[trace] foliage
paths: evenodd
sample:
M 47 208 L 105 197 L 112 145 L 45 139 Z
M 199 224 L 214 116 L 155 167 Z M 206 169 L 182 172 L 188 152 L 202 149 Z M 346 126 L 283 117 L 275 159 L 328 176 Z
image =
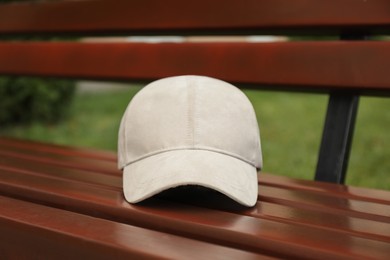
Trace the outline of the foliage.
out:
M 22 124 L 31 123 L 35 121 L 46 123 L 55 123 L 62 119 L 66 114 L 75 90 L 75 84 L 71 81 L 49 79 L 45 79 L 25 77 L 0 77 L 0 124 L 3 128 L 12 124 Z M 26 35 L 15 35 L 0 35 L 0 41 L 30 41 L 55 40 L 55 38 L 46 36 Z M 11 2 L 23 2 L 18 0 L 0 0 L 0 4 Z
M 14 124 L 23 124 L 30 123 L 34 121 L 38 121 L 48 123 L 56 123 L 65 116 L 69 105 L 74 95 L 75 87 L 73 82 L 69 81 L 61 80 L 21 77 L 0 77 L 0 125 L 4 126 Z
M 297 178 L 313 179 L 316 164 L 328 99 L 327 95 L 260 91 L 247 90 L 246 93 L 254 106 L 260 125 L 264 164 L 263 172 L 284 175 Z M 54 126 L 48 127 L 39 123 L 35 123 L 27 127 L 14 127 L 6 129 L 0 129 L 1 134 L 27 139 L 38 140 L 53 143 L 102 149 L 116 150 L 117 135 L 121 118 L 131 97 L 141 88 L 137 87 L 130 87 L 126 90 L 117 92 L 92 92 L 76 94 L 72 108 L 73 112 L 67 119 Z M 389 151 L 390 137 L 388 130 L 390 126 L 390 98 L 362 97 L 360 102 L 347 179 L 347 185 L 385 189 L 390 190 L 390 159 L 390 149 Z

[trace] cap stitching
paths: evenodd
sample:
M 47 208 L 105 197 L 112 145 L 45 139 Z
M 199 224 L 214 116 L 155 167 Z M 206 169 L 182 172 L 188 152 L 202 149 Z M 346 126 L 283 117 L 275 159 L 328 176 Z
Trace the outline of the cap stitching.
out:
M 192 80 L 191 79 L 191 83 L 193 90 L 193 139 L 192 146 L 195 147 L 196 145 L 197 127 L 198 127 L 197 120 L 198 122 L 197 104 L 197 99 L 198 101 L 197 94 L 197 88 L 198 84 L 196 84 L 196 81 Z
M 194 147 L 187 147 L 183 146 L 185 147 L 178 147 L 166 149 L 163 149 L 148 153 L 144 155 L 140 156 L 124 165 L 123 168 L 131 164 L 149 157 L 162 153 L 179 150 L 201 150 L 219 153 L 222 154 L 233 157 L 240 160 L 245 162 L 257 168 L 255 162 L 246 159 L 236 154 L 213 148 L 207 147 L 198 147 L 200 146 Z
M 188 143 L 189 145 L 193 145 L 193 115 L 193 98 L 191 85 L 191 81 L 187 78 L 186 79 L 187 100 L 187 104 L 188 106 L 187 113 L 187 135 Z

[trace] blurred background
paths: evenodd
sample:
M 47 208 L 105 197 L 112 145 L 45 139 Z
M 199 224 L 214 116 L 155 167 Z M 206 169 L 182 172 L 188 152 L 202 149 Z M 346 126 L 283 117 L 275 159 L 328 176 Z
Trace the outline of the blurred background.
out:
M 78 81 L 21 77 L 0 77 L 0 135 L 74 146 L 117 151 L 117 136 L 120 120 L 129 101 L 144 85 L 126 83 Z M 310 94 L 244 90 L 254 106 L 260 127 L 264 161 L 264 172 L 305 179 L 313 179 L 316 165 L 328 99 L 326 94 Z M 357 122 L 347 176 L 346 184 L 350 185 L 390 190 L 390 98 L 362 97 L 360 101 Z M 120 38 L 97 38 L 81 39 L 85 41 L 139 41 L 151 43 L 165 41 L 206 41 L 211 39 L 206 37 L 124 37 Z M 250 36 L 248 37 L 223 37 L 211 40 L 264 42 L 271 41 L 306 40 L 301 38 L 289 39 L 281 37 Z M 25 40 L 27 39 L 3 38 L 1 40 Z M 9 0 L 0 0 L 0 2 L 9 2 Z
M 129 101 L 144 86 L 124 83 L 51 80 L 35 78 L 2 78 L 0 80 L 0 135 L 54 143 L 59 144 L 116 151 L 117 137 L 120 120 Z M 244 90 L 255 108 L 260 127 L 264 161 L 264 172 L 306 179 L 313 179 L 316 164 L 328 99 L 327 95 Z M 357 122 L 346 182 L 348 185 L 377 188 L 390 190 L 390 133 L 390 99 L 364 96 L 360 102 Z

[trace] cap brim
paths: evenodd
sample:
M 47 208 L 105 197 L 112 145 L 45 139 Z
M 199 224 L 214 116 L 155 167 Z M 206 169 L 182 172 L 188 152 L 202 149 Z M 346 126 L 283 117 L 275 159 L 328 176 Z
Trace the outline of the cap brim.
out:
M 258 192 L 257 173 L 257 169 L 252 165 L 234 157 L 220 153 L 206 150 L 172 150 L 147 157 L 126 166 L 123 172 L 123 187 L 126 200 L 131 203 L 137 203 L 167 189 L 185 185 L 198 185 L 213 189 L 222 193 L 241 204 L 247 206 L 253 206 L 256 204 Z

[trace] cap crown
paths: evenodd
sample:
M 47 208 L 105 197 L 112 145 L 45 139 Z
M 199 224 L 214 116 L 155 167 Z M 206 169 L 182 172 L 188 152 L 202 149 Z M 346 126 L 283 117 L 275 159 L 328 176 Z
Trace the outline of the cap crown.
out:
M 245 94 L 232 85 L 220 80 L 201 76 L 179 76 L 159 80 L 151 83 L 138 92 L 128 106 L 121 122 L 118 141 L 118 167 L 122 168 L 131 163 L 156 154 L 172 150 L 187 149 L 199 149 L 212 151 L 225 154 L 242 160 L 258 168 L 262 168 L 262 160 L 259 130 L 254 109 Z

